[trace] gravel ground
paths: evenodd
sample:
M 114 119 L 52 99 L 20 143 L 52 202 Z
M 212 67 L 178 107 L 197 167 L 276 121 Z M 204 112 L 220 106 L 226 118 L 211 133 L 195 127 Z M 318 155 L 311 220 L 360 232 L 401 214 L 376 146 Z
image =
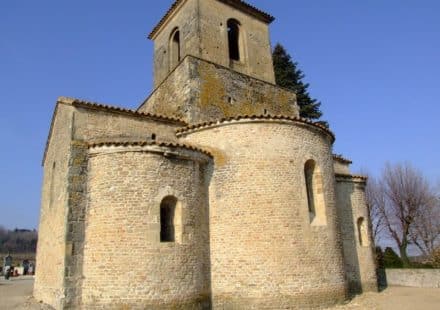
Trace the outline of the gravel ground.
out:
M 390 287 L 379 293 L 366 293 L 355 298 L 345 305 L 334 307 L 329 309 L 347 310 L 356 309 L 381 310 L 440 310 L 440 288 L 421 288 L 401 287 L 393 286 L 395 287 Z
M 38 303 L 32 299 L 32 293 L 34 280 L 33 276 L 24 276 L 13 278 L 8 279 L 10 280 L 5 280 L 3 275 L 0 280 L 0 309 L 3 310 L 17 309 L 36 310 L 48 310 L 52 308 L 45 306 Z
M 372 310 L 440 310 L 440 288 L 432 288 L 434 289 L 422 288 L 390 287 L 380 293 L 367 293 L 357 297 L 346 304 L 327 309 L 342 310 L 363 309 Z M 18 309 L 33 310 L 48 310 L 53 309 L 38 303 L 31 298 L 34 280 L 32 276 L 13 278 L 7 282 L 3 277 L 0 280 L 0 310 Z

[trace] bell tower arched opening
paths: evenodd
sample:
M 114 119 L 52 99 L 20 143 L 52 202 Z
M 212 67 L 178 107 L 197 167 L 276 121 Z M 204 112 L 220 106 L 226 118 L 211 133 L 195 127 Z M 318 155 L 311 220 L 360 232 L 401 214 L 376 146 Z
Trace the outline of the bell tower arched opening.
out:
M 154 41 L 154 88 L 158 87 L 174 70 L 181 61 L 187 57 L 209 62 L 228 68 L 240 73 L 274 84 L 275 80 L 270 43 L 269 24 L 274 20 L 272 16 L 246 4 L 241 1 L 221 0 L 188 0 L 184 1 L 176 1 L 150 33 L 148 37 Z
M 180 33 L 179 28 L 175 28 L 172 32 L 170 38 L 169 50 L 170 52 L 170 71 L 174 69 L 180 61 L 181 59 L 181 50 Z
M 235 19 L 229 19 L 227 22 L 228 39 L 229 59 L 235 61 L 240 61 L 241 59 L 241 42 L 240 23 Z

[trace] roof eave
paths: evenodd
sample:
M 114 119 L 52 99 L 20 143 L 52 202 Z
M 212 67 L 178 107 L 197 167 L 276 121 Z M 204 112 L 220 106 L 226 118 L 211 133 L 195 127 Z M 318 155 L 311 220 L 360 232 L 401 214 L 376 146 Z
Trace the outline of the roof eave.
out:
M 268 14 L 245 2 L 240 0 L 216 0 L 242 10 L 248 14 L 268 24 L 272 23 L 276 19 L 272 15 Z M 160 30 L 167 22 L 171 16 L 175 13 L 176 10 L 184 4 L 187 0 L 176 0 L 171 6 L 162 18 L 156 25 L 153 29 L 148 36 L 148 39 L 154 40 L 157 34 Z

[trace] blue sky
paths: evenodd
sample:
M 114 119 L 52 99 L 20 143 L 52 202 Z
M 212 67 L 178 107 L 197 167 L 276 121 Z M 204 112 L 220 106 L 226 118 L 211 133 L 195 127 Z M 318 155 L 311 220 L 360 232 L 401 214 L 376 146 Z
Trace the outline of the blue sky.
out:
M 368 0 L 364 1 L 342 0 L 271 0 L 248 0 L 254 5 L 277 17 L 271 28 L 272 43 L 281 42 L 304 70 L 312 96 L 322 101 L 322 109 L 337 137 L 334 151 L 354 160 L 353 171 L 366 170 L 378 174 L 386 161 L 395 162 L 410 161 L 434 182 L 440 179 L 439 153 L 440 109 L 438 101 L 440 62 L 440 2 L 436 0 Z M 146 36 L 170 5 L 172 0 L 151 1 L 143 0 L 118 1 L 90 0 L 63 1 L 49 0 L 2 0 L 0 4 L 0 129 L 1 141 L 0 164 L 0 225 L 10 228 L 18 227 L 37 228 L 38 222 L 42 175 L 41 160 L 55 102 L 58 96 L 69 96 L 132 108 L 136 108 L 151 91 L 152 81 L 152 43 L 147 40 Z

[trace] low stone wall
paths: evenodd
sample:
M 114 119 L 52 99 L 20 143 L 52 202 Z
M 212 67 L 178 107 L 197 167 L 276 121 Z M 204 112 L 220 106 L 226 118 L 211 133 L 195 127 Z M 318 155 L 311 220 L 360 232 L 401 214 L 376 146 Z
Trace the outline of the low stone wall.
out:
M 386 269 L 386 276 L 388 285 L 393 285 L 413 287 L 438 288 L 440 288 L 440 269 Z

